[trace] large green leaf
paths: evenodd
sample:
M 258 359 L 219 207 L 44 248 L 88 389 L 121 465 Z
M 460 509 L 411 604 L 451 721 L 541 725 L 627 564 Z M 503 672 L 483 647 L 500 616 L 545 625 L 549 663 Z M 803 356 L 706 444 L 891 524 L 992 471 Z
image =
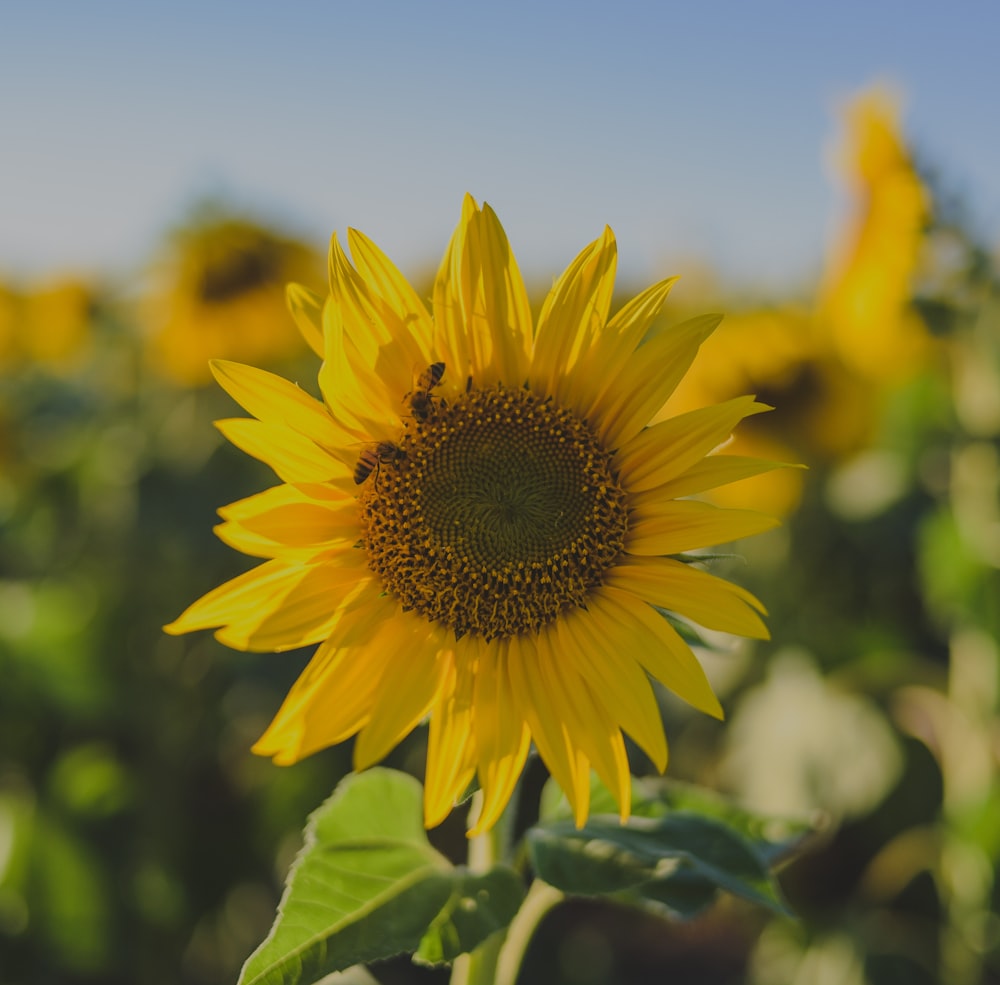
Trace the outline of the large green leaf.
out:
M 677 811 L 695 813 L 717 820 L 751 842 L 760 855 L 771 865 L 795 853 L 806 838 L 816 831 L 816 825 L 805 820 L 758 814 L 743 807 L 715 792 L 699 786 L 661 778 L 633 778 L 631 801 L 632 817 L 659 818 Z M 572 820 L 572 808 L 559 786 L 549 780 L 543 791 L 540 807 L 541 821 Z M 592 774 L 591 793 L 591 814 L 617 814 L 617 804 L 612 793 Z
M 572 824 L 565 799 L 552 785 L 545 790 L 542 802 L 542 821 L 527 834 L 530 854 L 535 871 L 542 879 L 566 893 L 582 895 L 611 895 L 680 917 L 691 917 L 711 903 L 720 888 L 782 913 L 787 912 L 768 866 L 801 840 L 808 827 L 798 822 L 782 822 L 758 817 L 720 798 L 683 785 L 646 784 L 636 780 L 633 792 L 633 818 L 625 826 L 609 815 L 615 810 L 613 797 L 596 781 L 592 791 L 593 813 L 589 822 L 579 831 Z
M 665 906 L 679 916 L 691 915 L 710 903 L 716 889 L 720 888 L 780 912 L 787 912 L 765 862 L 748 841 L 724 824 L 701 815 L 678 812 L 659 819 L 633 818 L 626 826 L 607 816 L 595 816 L 580 830 L 567 821 L 536 827 L 529 832 L 528 841 L 532 863 L 539 877 L 565 893 L 587 895 L 619 894 L 636 901 Z
M 509 923 L 521 902 L 506 871 L 473 877 L 463 868 L 454 867 L 430 845 L 421 823 L 421 786 L 410 776 L 386 769 L 372 769 L 344 779 L 332 796 L 311 815 L 305 834 L 305 844 L 292 867 L 275 923 L 267 938 L 244 965 L 238 985 L 289 985 L 314 982 L 330 973 L 358 964 L 418 949 L 422 941 L 427 960 L 443 960 L 476 946 L 489 934 Z

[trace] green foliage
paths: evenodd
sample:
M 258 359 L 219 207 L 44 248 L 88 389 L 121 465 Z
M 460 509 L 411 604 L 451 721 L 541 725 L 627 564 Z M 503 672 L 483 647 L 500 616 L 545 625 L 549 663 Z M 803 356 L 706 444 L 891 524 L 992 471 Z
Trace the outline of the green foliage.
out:
M 477 876 L 451 864 L 430 846 L 422 825 L 421 786 L 416 780 L 394 771 L 377 768 L 343 780 L 335 793 L 311 816 L 305 835 L 305 845 L 294 863 L 272 932 L 245 964 L 239 985 L 287 985 L 312 982 L 329 973 L 403 952 L 415 952 L 427 963 L 447 961 L 474 948 L 493 932 L 506 926 L 516 913 L 524 891 L 519 879 L 511 870 L 499 868 Z
M 498 864 L 482 875 L 455 870 L 454 884 L 448 900 L 430 924 L 421 940 L 415 956 L 418 961 L 428 964 L 450 963 L 461 954 L 470 952 L 492 934 L 507 927 L 517 912 L 525 894 L 523 882 L 514 870 Z
M 415 779 L 391 770 L 377 768 L 343 779 L 334 794 L 310 816 L 303 847 L 291 869 L 272 932 L 245 964 L 238 985 L 300 985 L 355 965 L 409 953 L 425 964 L 447 963 L 475 949 L 493 934 L 506 931 L 519 912 L 526 890 L 521 876 L 502 863 L 476 873 L 452 864 L 431 846 L 422 827 L 421 786 Z M 762 830 L 769 822 L 715 798 L 703 798 L 684 788 L 664 789 L 637 785 L 636 816 L 627 826 L 598 813 L 579 831 L 565 817 L 566 804 L 557 793 L 544 794 L 544 818 L 527 832 L 528 857 L 535 876 L 568 895 L 605 896 L 664 915 L 691 917 L 709 905 L 720 888 L 779 913 L 787 913 L 767 861 L 790 848 L 804 829 L 800 824 L 783 826 L 783 842 L 763 837 Z M 611 796 L 595 779 L 594 800 L 599 809 Z M 674 810 L 672 802 L 688 803 L 690 809 Z
M 781 822 L 745 811 L 725 800 L 682 785 L 635 782 L 633 789 L 633 817 L 625 826 L 605 812 L 614 812 L 612 795 L 595 778 L 592 793 L 593 814 L 583 828 L 574 828 L 567 800 L 551 781 L 543 792 L 542 821 L 528 832 L 527 840 L 532 866 L 539 877 L 567 894 L 609 895 L 681 918 L 692 918 L 712 903 L 721 889 L 783 914 L 789 912 L 769 866 L 794 851 L 811 828 L 802 822 Z
M 542 879 L 566 893 L 582 895 L 616 894 L 629 901 L 664 905 L 672 916 L 692 917 L 713 901 L 716 889 L 722 889 L 782 913 L 788 913 L 763 857 L 747 841 L 721 823 L 696 814 L 677 813 L 657 820 L 635 818 L 627 826 L 595 816 L 579 831 L 566 822 L 536 828 L 530 833 L 528 841 L 533 867 Z

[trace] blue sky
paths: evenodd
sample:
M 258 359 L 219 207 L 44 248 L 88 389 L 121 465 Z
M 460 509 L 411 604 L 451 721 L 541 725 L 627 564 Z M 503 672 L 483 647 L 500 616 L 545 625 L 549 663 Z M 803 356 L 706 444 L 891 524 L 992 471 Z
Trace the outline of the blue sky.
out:
M 199 197 L 221 193 L 322 243 L 333 229 L 353 225 L 371 235 L 406 270 L 439 258 L 467 190 L 497 209 L 526 272 L 549 278 L 608 223 L 618 236 L 624 273 L 648 279 L 681 262 L 708 261 L 730 279 L 766 290 L 806 282 L 818 269 L 838 203 L 828 161 L 838 105 L 874 80 L 893 82 L 905 96 L 905 127 L 915 146 L 969 196 L 984 234 L 1000 240 L 1000 129 L 997 125 L 999 5 L 987 0 L 951 5 L 911 2 L 600 3 L 340 2 L 151 3 L 6 3 L 0 15 L 0 274 L 32 276 L 64 268 L 128 272 L 146 263 L 163 232 Z

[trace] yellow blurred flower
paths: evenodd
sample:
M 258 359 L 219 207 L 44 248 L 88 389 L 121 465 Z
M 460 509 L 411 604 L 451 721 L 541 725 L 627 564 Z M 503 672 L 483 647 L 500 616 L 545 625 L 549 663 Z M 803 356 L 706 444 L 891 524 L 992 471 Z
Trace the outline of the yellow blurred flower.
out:
M 80 279 L 64 279 L 36 289 L 27 299 L 22 346 L 22 350 L 30 360 L 47 366 L 66 368 L 77 365 L 92 341 L 92 333 L 95 298 L 92 288 Z
M 702 347 L 697 359 L 660 416 L 730 399 L 741 393 L 754 393 L 763 403 L 780 407 L 780 418 L 799 428 L 806 427 L 816 394 L 815 345 L 811 312 L 801 307 L 789 306 L 728 316 Z M 740 504 L 785 516 L 799 504 L 803 480 L 801 470 L 781 468 L 711 492 L 711 500 L 722 505 Z M 788 428 L 777 428 L 772 414 L 748 421 L 727 447 L 727 453 L 784 461 L 795 460 L 799 454 L 794 445 L 809 443 L 795 441 Z
M 772 457 L 782 460 L 839 461 L 867 447 L 873 438 L 886 391 L 926 366 L 934 348 L 932 338 L 909 302 L 931 204 L 901 137 L 895 105 L 883 91 L 875 90 L 861 94 L 846 111 L 847 133 L 839 155 L 850 198 L 848 219 L 829 256 L 816 303 L 747 311 L 729 316 L 703 350 L 669 406 L 672 411 L 749 392 L 780 409 L 778 413 L 750 421 L 728 449 L 733 453 Z M 754 506 L 765 503 L 770 510 L 783 516 L 798 504 L 804 477 L 799 470 L 779 470 L 712 493 L 712 500 L 724 505 L 735 500 Z
M 0 373 L 15 360 L 18 322 L 19 324 L 18 298 L 15 292 L 0 281 Z
M 318 283 L 323 274 L 320 259 L 311 248 L 248 220 L 214 212 L 188 224 L 173 235 L 154 272 L 154 286 L 142 308 L 149 335 L 151 366 L 173 383 L 193 387 L 210 381 L 209 359 L 229 358 L 274 364 L 303 353 L 302 339 L 288 323 L 284 297 L 285 284 L 292 279 Z
M 851 371 L 875 383 L 898 380 L 909 375 L 926 361 L 931 340 L 924 324 L 909 303 L 931 207 L 930 197 L 919 176 L 901 135 L 897 102 L 886 90 L 876 89 L 863 93 L 848 106 L 845 113 L 847 130 L 838 160 L 851 200 L 851 214 L 829 257 L 820 300 L 820 322 L 837 358 Z
M 359 770 L 378 761 L 430 715 L 424 818 L 429 826 L 442 820 L 476 775 L 485 795 L 477 831 L 493 825 L 506 805 L 533 741 L 582 823 L 588 815 L 591 767 L 616 795 L 623 818 L 630 810 L 630 780 L 623 731 L 628 732 L 662 771 L 667 762 L 667 743 L 648 675 L 655 677 L 699 710 L 721 717 L 721 708 L 695 655 L 663 614 L 667 610 L 708 628 L 763 639 L 762 605 L 748 592 L 694 566 L 685 553 L 770 529 L 777 522 L 757 512 L 719 508 L 684 497 L 775 468 L 767 462 L 715 453 L 739 421 L 765 409 L 748 396 L 651 423 L 720 319 L 700 316 L 668 329 L 652 328 L 675 279 L 658 282 L 609 317 L 618 251 L 610 229 L 582 251 L 551 289 L 535 322 L 517 264 L 495 213 L 469 198 L 435 281 L 431 312 L 376 245 L 353 229 L 347 234 L 354 265 L 333 238 L 329 295 L 325 300 L 297 286 L 288 293 L 294 316 L 323 363 L 319 375 L 322 403 L 280 377 L 228 361 L 213 363 L 219 383 L 256 418 L 218 422 L 227 438 L 274 469 L 282 484 L 221 509 L 220 538 L 265 563 L 206 594 L 166 628 L 171 634 L 216 627 L 219 640 L 241 650 L 283 650 L 321 644 L 254 751 L 285 765 L 357 733 L 354 755 Z
M 93 339 L 94 312 L 97 299 L 94 287 L 80 277 L 63 277 L 45 282 L 29 290 L 20 290 L 0 285 L 0 367 L 31 363 L 52 372 L 64 373 L 78 368 L 89 352 Z

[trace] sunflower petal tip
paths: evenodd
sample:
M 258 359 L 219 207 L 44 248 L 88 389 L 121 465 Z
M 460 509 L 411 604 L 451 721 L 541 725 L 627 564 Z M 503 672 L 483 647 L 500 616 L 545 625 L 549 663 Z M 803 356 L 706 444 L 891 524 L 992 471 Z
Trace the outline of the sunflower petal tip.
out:
M 218 358 L 214 358 L 207 361 L 210 371 L 217 382 L 223 386 L 223 380 L 230 372 L 230 368 L 237 364 L 230 360 Z
M 252 753 L 263 758 L 269 758 L 274 765 L 285 766 L 293 765 L 302 758 L 296 746 L 290 746 L 274 739 L 269 737 L 273 729 L 268 729 L 251 747 Z
M 719 721 L 725 721 L 726 717 L 725 711 L 718 699 L 713 694 L 712 696 L 714 700 L 712 704 L 708 706 L 704 709 L 707 714 Z
M 436 827 L 444 821 L 449 812 L 446 808 L 443 812 L 439 805 L 435 804 L 431 805 L 425 797 L 423 816 L 423 824 L 426 830 Z

